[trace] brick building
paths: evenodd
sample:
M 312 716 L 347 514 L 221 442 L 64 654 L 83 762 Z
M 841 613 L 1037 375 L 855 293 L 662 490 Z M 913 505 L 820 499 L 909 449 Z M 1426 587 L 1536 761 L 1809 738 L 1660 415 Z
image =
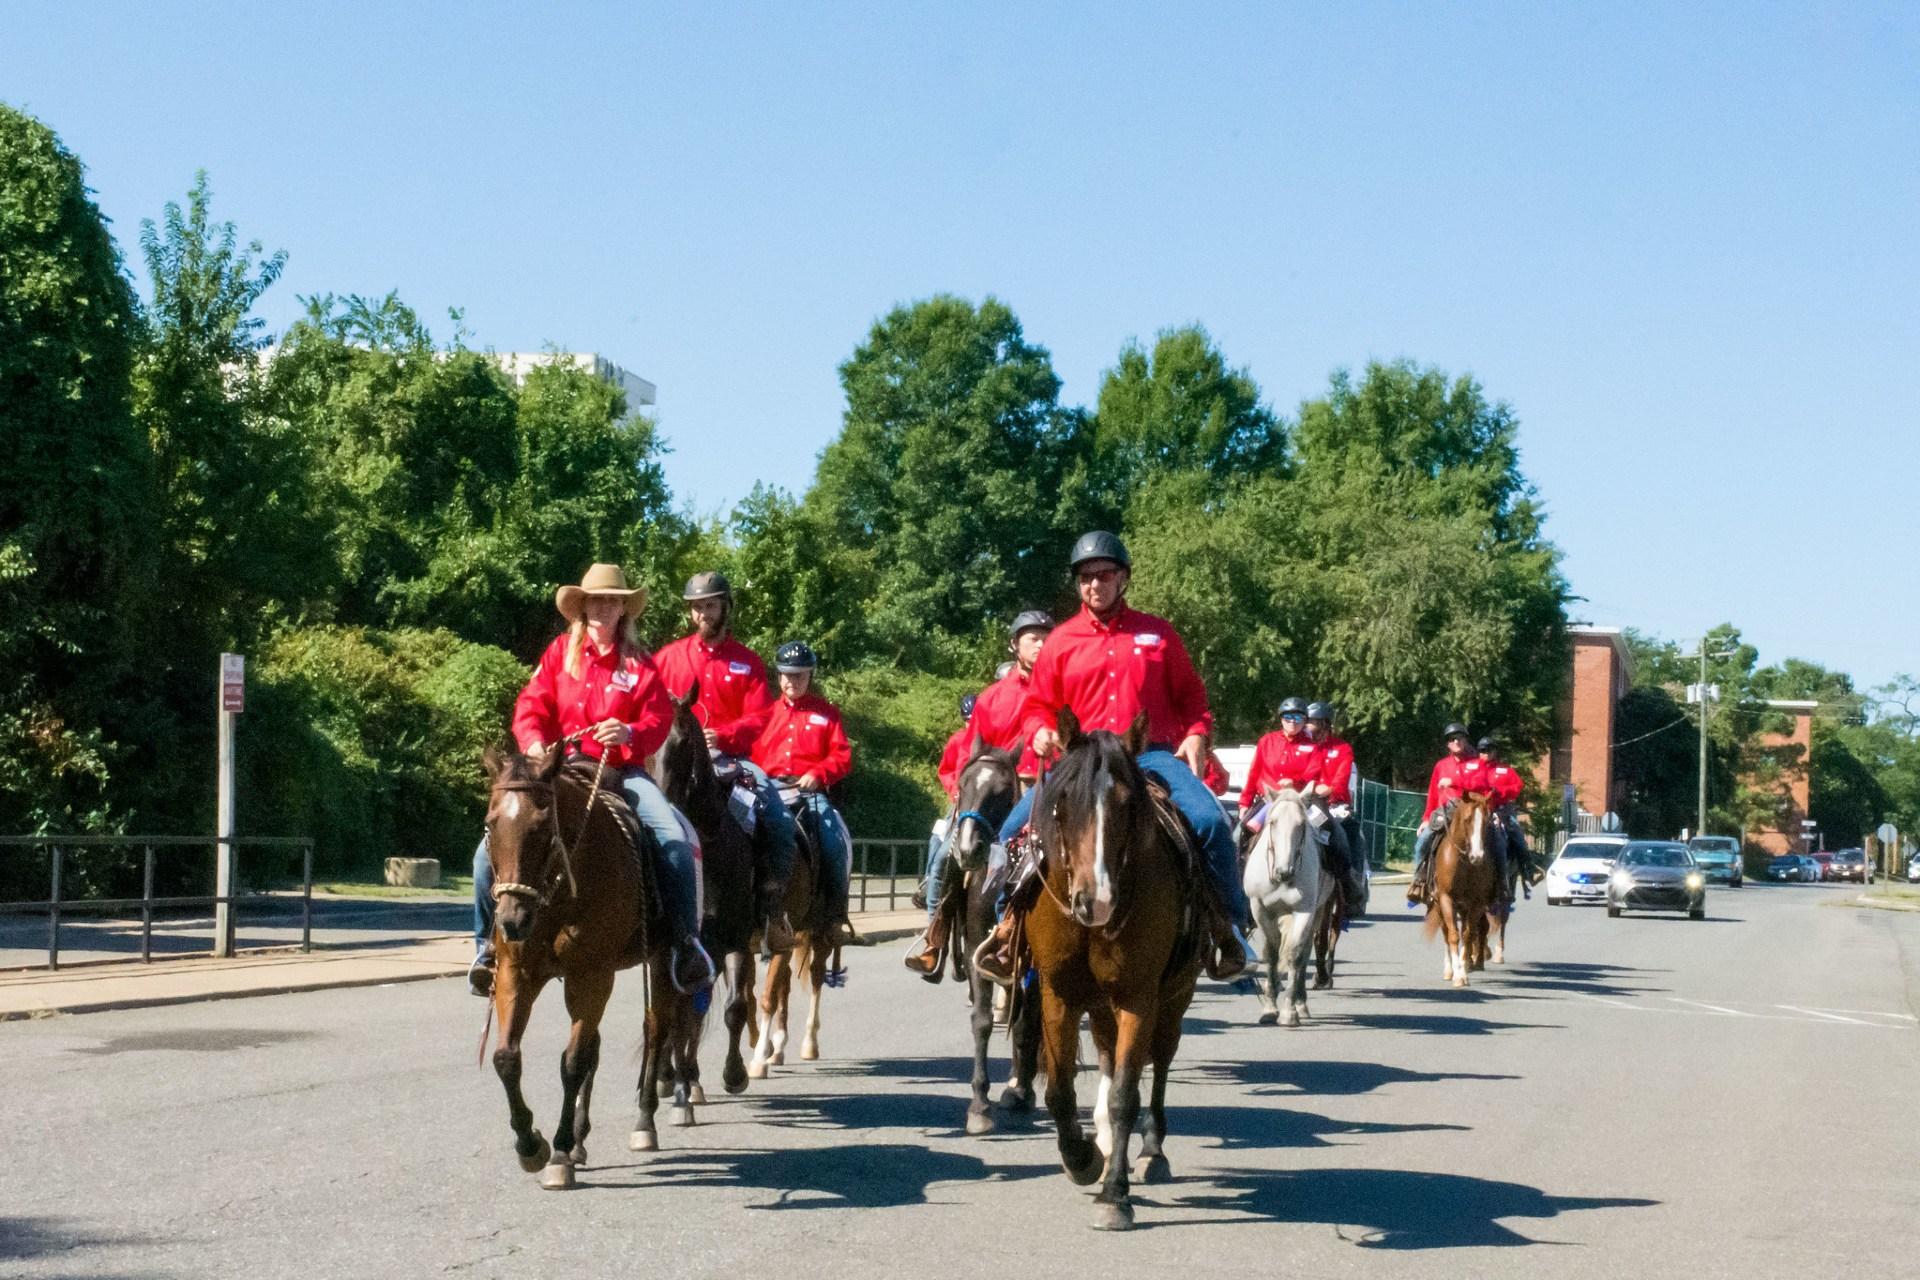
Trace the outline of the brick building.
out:
M 1748 844 L 1771 855 L 1812 852 L 1819 841 L 1802 824 L 1808 815 L 1810 783 L 1811 716 L 1819 704 L 1814 701 L 1774 701 L 1768 701 L 1768 708 L 1792 717 L 1789 731 L 1761 734 L 1758 747 L 1780 770 L 1769 786 L 1777 796 L 1776 815 L 1769 824 L 1746 831 Z
M 1572 671 L 1557 714 L 1558 736 L 1554 747 L 1536 766 L 1536 779 L 1550 796 L 1561 796 L 1570 785 L 1576 810 L 1596 817 L 1617 809 L 1620 793 L 1613 767 L 1613 748 L 1618 704 L 1632 685 L 1632 660 L 1621 628 L 1577 625 L 1569 626 Z

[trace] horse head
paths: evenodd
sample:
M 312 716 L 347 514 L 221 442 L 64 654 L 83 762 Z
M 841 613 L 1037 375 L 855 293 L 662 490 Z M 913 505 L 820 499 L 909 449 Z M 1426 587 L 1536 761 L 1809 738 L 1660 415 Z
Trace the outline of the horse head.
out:
M 1486 860 L 1488 805 L 1485 796 L 1475 793 L 1464 796 L 1456 803 L 1442 841 L 1455 848 L 1466 862 L 1478 864 Z
M 705 731 L 697 713 L 700 684 L 696 678 L 682 697 L 671 698 L 674 710 L 668 735 L 655 756 L 652 772 L 670 802 L 685 811 L 698 807 L 700 801 L 708 795 L 717 777 L 705 739 Z
M 990 748 L 981 737 L 975 736 L 968 759 L 960 771 L 957 788 L 957 811 L 949 837 L 951 850 L 964 866 L 976 865 L 985 845 L 990 845 L 1018 799 L 1020 787 L 1016 764 L 1024 744 L 1017 744 L 1010 752 Z
M 561 851 L 554 783 L 564 758 L 557 748 L 538 758 L 489 747 L 482 758 L 492 784 L 486 816 L 487 837 L 494 874 L 495 922 L 508 941 L 521 942 L 530 933 L 537 910 L 551 900 L 565 870 L 565 854 Z
M 1135 759 L 1147 746 L 1147 719 L 1144 712 L 1136 717 L 1124 737 L 1102 730 L 1084 734 L 1072 712 L 1061 711 L 1058 730 L 1065 751 L 1044 785 L 1045 812 L 1036 812 L 1036 829 L 1049 858 L 1058 858 L 1067 870 L 1068 883 L 1065 898 L 1074 921 L 1087 928 L 1103 927 L 1113 921 L 1127 850 L 1152 838 L 1155 819 L 1145 776 Z
M 1291 881 L 1298 872 L 1301 851 L 1305 846 L 1309 827 L 1307 798 L 1288 782 L 1267 791 L 1267 817 L 1261 833 L 1261 846 L 1265 851 L 1274 884 Z

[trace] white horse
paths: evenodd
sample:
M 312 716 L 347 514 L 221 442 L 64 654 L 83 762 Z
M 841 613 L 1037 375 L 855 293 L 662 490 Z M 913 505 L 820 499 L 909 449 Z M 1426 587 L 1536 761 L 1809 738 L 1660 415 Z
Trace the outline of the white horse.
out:
M 1307 799 L 1286 784 L 1277 790 L 1269 790 L 1266 821 L 1252 848 L 1243 873 L 1243 885 L 1262 936 L 1261 952 L 1266 968 L 1259 1025 L 1298 1026 L 1307 1009 L 1305 973 L 1309 946 L 1322 917 L 1330 910 L 1339 886 L 1322 870 L 1319 840 L 1310 820 Z M 1286 989 L 1284 1021 L 1277 1002 L 1283 980 Z

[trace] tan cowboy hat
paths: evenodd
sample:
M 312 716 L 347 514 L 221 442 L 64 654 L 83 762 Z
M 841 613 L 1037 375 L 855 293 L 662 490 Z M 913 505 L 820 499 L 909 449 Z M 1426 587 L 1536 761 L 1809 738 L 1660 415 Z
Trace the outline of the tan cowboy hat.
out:
M 630 588 L 623 570 L 617 564 L 595 563 L 586 572 L 578 585 L 565 585 L 559 588 L 555 596 L 557 610 L 569 622 L 579 621 L 585 600 L 588 596 L 612 596 L 622 598 L 627 618 L 638 617 L 645 609 L 648 597 L 645 588 Z

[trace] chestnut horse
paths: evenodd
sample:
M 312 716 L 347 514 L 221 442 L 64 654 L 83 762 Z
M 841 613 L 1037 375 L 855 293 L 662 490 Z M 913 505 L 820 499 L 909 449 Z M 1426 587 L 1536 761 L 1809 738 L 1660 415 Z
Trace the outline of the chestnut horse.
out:
M 697 679 L 682 697 L 673 699 L 675 710 L 669 734 L 655 758 L 653 772 L 668 800 L 691 821 L 701 841 L 703 894 L 702 942 L 727 979 L 724 1019 L 728 1040 L 721 1082 L 728 1093 L 738 1094 L 747 1087 L 748 1078 L 741 1046 L 742 1034 L 751 1022 L 755 969 L 751 940 L 756 925 L 753 838 L 728 812 L 729 785 L 718 776 L 695 711 L 699 690 Z M 674 1046 L 670 1063 L 674 1105 L 669 1117 L 676 1123 L 693 1123 L 693 1106 L 706 1103 L 698 1064 L 699 1018 L 684 1043 Z
M 995 985 L 972 968 L 968 958 L 992 930 L 1003 877 L 989 873 L 989 852 L 999 829 L 1022 793 L 1017 763 L 1023 744 L 1008 752 L 993 749 L 977 736 L 957 781 L 957 808 L 947 832 L 947 857 L 943 863 L 943 882 L 933 888 L 941 909 L 932 934 L 951 958 L 955 980 L 968 982 L 971 1027 L 974 1043 L 973 1095 L 965 1122 L 966 1133 L 977 1136 L 997 1128 L 989 1101 L 989 1048 L 993 1026 Z M 1033 1106 L 1032 1052 L 1016 1055 L 1015 1071 L 1001 1102 L 1011 1111 L 1027 1111 Z
M 1034 829 L 1043 850 L 1039 878 L 1045 890 L 1023 923 L 1038 984 L 1042 1068 L 1048 1079 L 1046 1098 L 1065 1172 L 1074 1183 L 1088 1185 L 1105 1174 L 1093 1226 L 1118 1231 L 1133 1226 L 1127 1155 L 1140 1107 L 1140 1078 L 1149 1060 L 1154 1070 L 1149 1122 L 1141 1141 L 1141 1182 L 1162 1183 L 1171 1176 L 1164 1148 L 1166 1083 L 1201 962 L 1191 873 L 1160 817 L 1137 757 L 1147 746 L 1147 716 L 1137 715 L 1124 738 L 1103 730 L 1084 735 L 1071 711 L 1061 712 L 1058 728 L 1065 751 L 1042 784 L 1034 809 Z M 1091 1021 L 1102 1077 L 1094 1112 L 1096 1141 L 1083 1136 L 1074 1088 L 1082 1013 Z
M 1444 930 L 1446 946 L 1443 976 L 1456 987 L 1468 986 L 1467 971 L 1484 967 L 1487 946 L 1489 913 L 1498 892 L 1494 859 L 1488 847 L 1491 814 L 1484 796 L 1471 793 L 1455 802 L 1446 828 L 1433 850 L 1434 891 L 1425 921 L 1428 935 Z
M 526 1172 L 543 1171 L 542 1187 L 557 1190 L 575 1185 L 574 1168 L 585 1163 L 591 1092 L 600 1052 L 600 1023 L 619 970 L 648 962 L 655 996 L 647 1015 L 647 1055 L 652 1058 L 694 1017 L 690 998 L 676 993 L 668 976 L 667 929 L 651 882 L 650 839 L 633 819 L 614 783 L 594 788 L 594 769 L 563 765 L 560 750 L 537 759 L 489 748 L 483 760 L 492 784 L 486 821 L 494 873 L 496 975 L 492 997 L 499 1028 L 493 1062 L 507 1094 L 517 1157 Z M 537 1131 L 521 1089 L 523 1037 L 535 1002 L 546 983 L 560 978 L 573 1028 L 561 1064 L 563 1102 L 552 1144 Z M 635 1149 L 651 1149 L 653 1098 L 643 1089 L 640 1120 L 631 1141 Z
M 747 1069 L 750 1078 L 766 1078 L 770 1067 L 784 1065 L 793 977 L 797 973 L 805 973 L 811 996 L 799 1057 L 808 1061 L 818 1059 L 821 997 L 827 978 L 830 949 L 823 946 L 827 922 L 826 904 L 819 895 L 819 860 L 825 855 L 803 811 L 797 817 L 798 845 L 783 904 L 797 943 L 791 950 L 773 953 L 767 960 L 764 981 L 758 1003 L 757 1034 Z

